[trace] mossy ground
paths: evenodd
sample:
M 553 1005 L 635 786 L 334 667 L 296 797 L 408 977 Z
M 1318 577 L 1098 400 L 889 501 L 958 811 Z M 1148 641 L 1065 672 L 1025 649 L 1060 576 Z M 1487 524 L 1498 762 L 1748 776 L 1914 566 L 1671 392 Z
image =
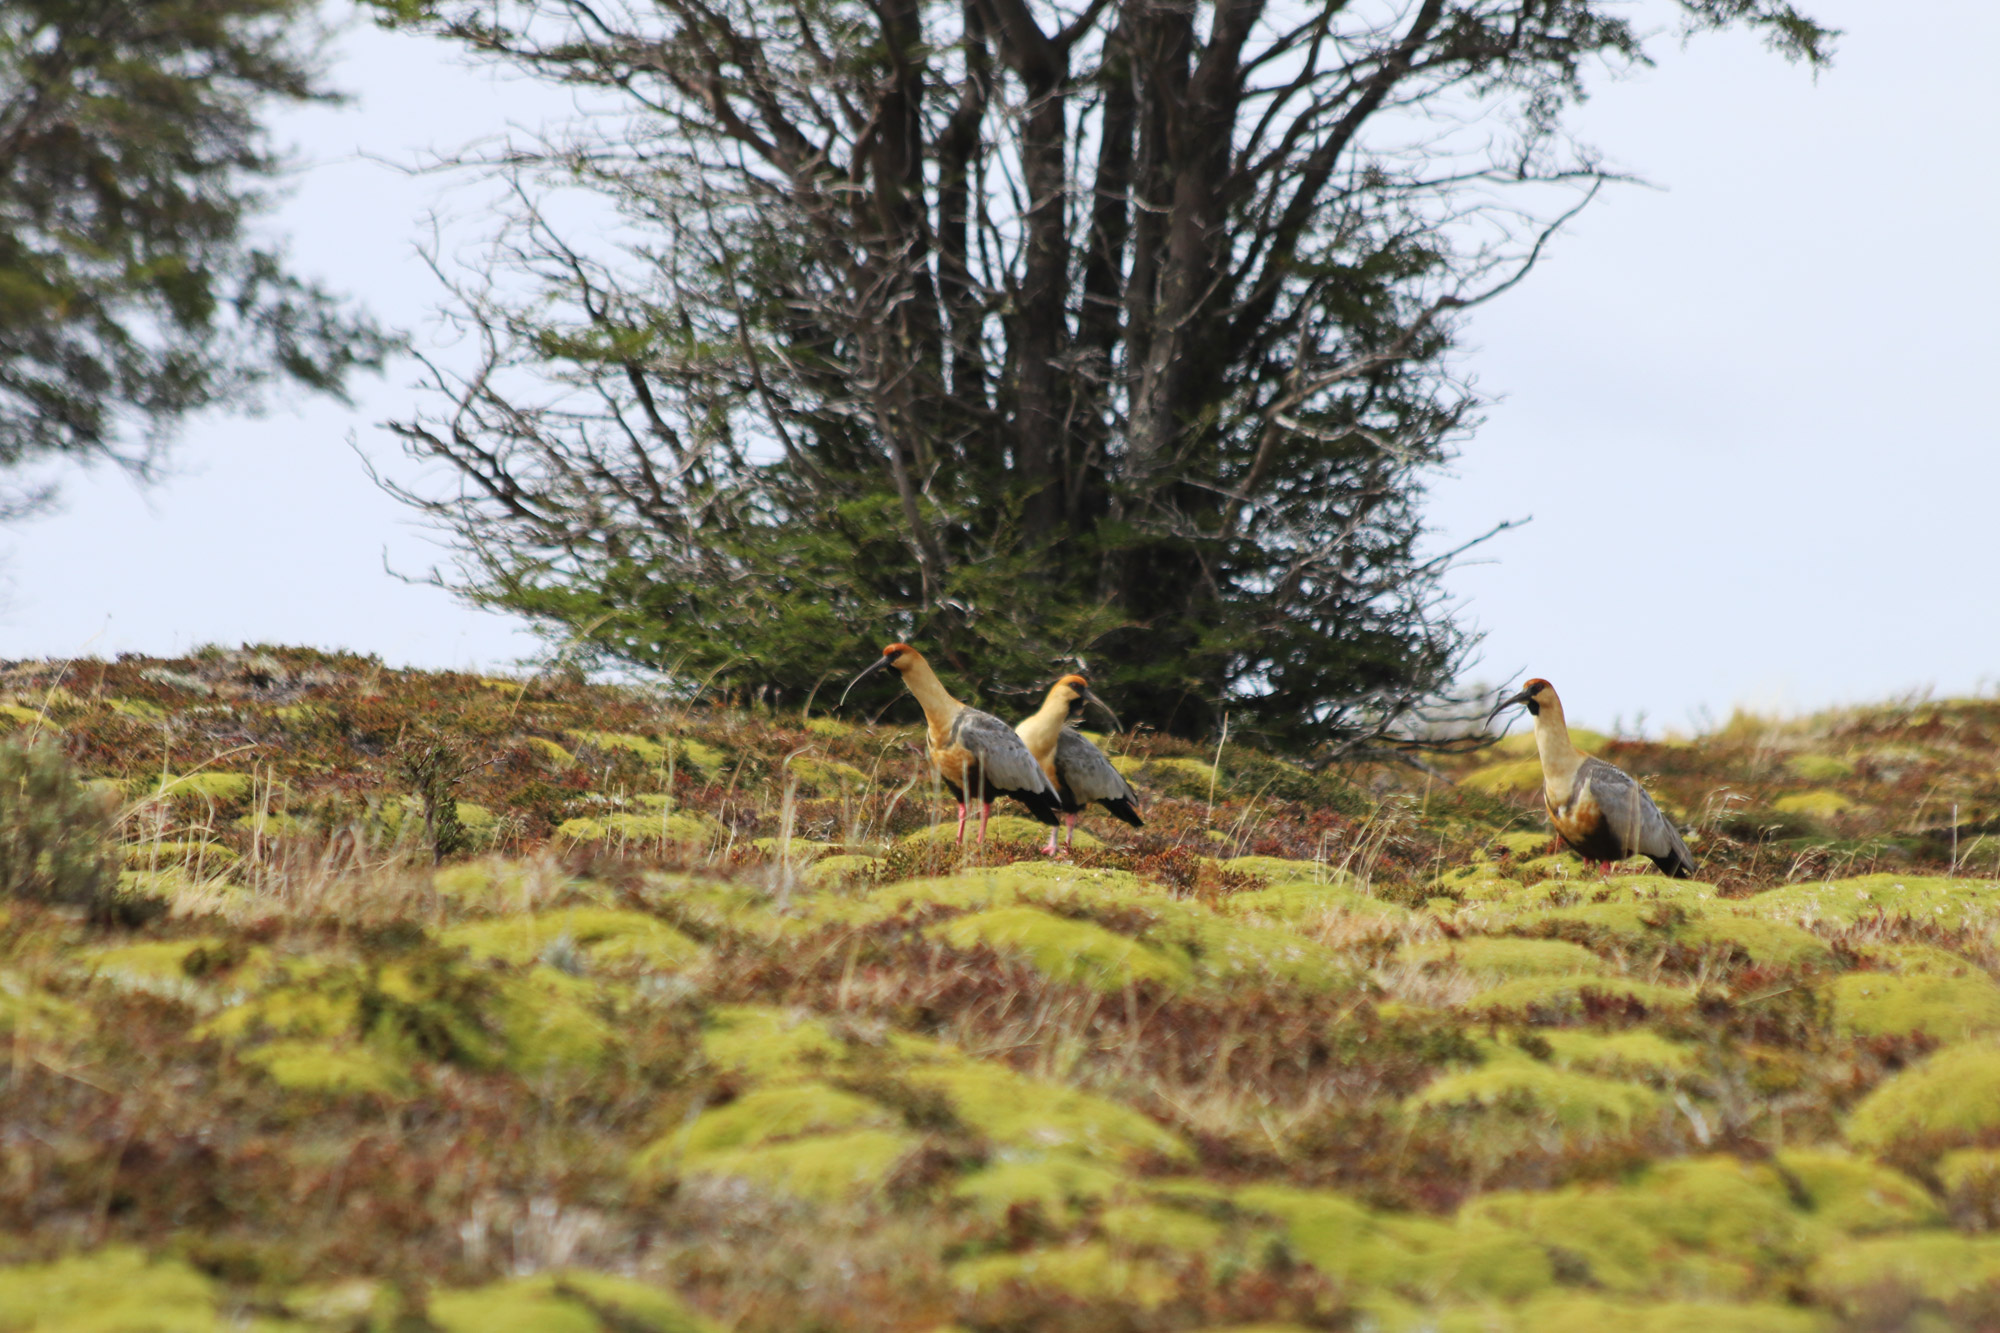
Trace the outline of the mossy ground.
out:
M 389 671 L 368 660 L 271 648 L 172 661 L 17 665 L 0 674 L 0 728 L 63 746 L 98 788 L 121 798 L 124 884 L 167 910 L 137 928 L 31 903 L 1 904 L 0 1328 L 330 1329 L 1184 1331 L 1258 1328 L 1768 1330 L 1992 1327 L 2000 1305 L 2000 861 L 2000 704 L 1923 704 L 1772 725 L 1748 718 L 1687 744 L 1591 741 L 1693 824 L 1701 881 L 1595 872 L 1549 846 L 1522 742 L 1438 761 L 1446 781 L 1400 765 L 1323 772 L 1250 750 L 1106 737 L 1147 800 L 1143 832 L 1097 818 L 1072 854 L 1043 858 L 1040 827 L 1008 815 L 985 848 L 955 847 L 950 810 L 923 774 L 915 728 L 687 705 L 624 687 Z M 441 736 L 467 764 L 455 798 L 474 849 L 434 866 L 397 748 L 412 733 Z

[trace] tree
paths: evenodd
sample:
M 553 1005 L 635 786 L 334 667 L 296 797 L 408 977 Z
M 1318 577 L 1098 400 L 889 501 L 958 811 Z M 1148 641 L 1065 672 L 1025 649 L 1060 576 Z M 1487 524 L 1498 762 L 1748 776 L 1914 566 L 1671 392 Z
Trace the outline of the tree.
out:
M 20 0 L 0 7 L 0 468 L 48 456 L 111 457 L 142 471 L 179 421 L 203 407 L 254 402 L 257 388 L 277 378 L 336 394 L 350 370 L 380 366 L 391 342 L 370 323 L 343 310 L 329 294 L 287 272 L 277 252 L 252 242 L 245 229 L 283 165 L 268 146 L 259 117 L 273 104 L 331 100 L 316 82 L 306 31 L 312 0 Z M 49 497 L 45 490 L 0 498 L 0 517 L 19 515 Z
M 890 638 L 913 637 L 977 691 L 1034 688 L 1063 660 L 1083 660 L 1132 721 L 1198 734 L 1231 712 L 1232 729 L 1339 747 L 1386 732 L 1453 677 L 1470 644 L 1440 601 L 1441 558 L 1420 552 L 1422 482 L 1471 427 L 1474 401 L 1448 360 L 1464 311 L 1523 276 L 1555 223 L 1606 176 L 1560 126 L 1591 62 L 1645 62 L 1641 35 L 1599 0 L 1460 0 L 1302 5 L 1281 0 L 546 0 L 384 2 L 401 21 L 581 91 L 586 113 L 566 134 L 455 162 L 504 178 L 514 203 L 481 271 L 456 287 L 484 354 L 471 370 L 432 369 L 450 410 L 395 425 L 416 457 L 448 464 L 456 489 L 398 491 L 458 534 L 469 595 L 535 617 L 611 656 L 795 701 Z M 1832 35 L 1780 0 L 1679 0 L 1688 27 L 1752 26 L 1788 55 L 1823 62 Z M 572 188 L 608 202 L 616 228 L 554 202 Z

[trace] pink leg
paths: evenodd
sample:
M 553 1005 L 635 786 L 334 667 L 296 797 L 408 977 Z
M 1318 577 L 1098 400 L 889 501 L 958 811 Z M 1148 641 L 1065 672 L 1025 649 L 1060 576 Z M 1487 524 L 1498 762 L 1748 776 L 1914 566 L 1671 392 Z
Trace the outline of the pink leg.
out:
M 1060 831 L 1058 827 L 1052 827 L 1048 844 L 1044 851 L 1044 855 L 1053 856 L 1057 853 L 1057 838 Z
M 1078 816 L 1074 814 L 1064 816 L 1066 825 L 1065 846 L 1073 848 L 1073 838 Z
M 991 801 L 981 803 L 978 840 L 982 846 L 986 839 L 988 819 L 990 819 Z
M 962 847 L 968 811 L 966 803 L 962 801 L 958 803 L 957 836 L 957 844 Z

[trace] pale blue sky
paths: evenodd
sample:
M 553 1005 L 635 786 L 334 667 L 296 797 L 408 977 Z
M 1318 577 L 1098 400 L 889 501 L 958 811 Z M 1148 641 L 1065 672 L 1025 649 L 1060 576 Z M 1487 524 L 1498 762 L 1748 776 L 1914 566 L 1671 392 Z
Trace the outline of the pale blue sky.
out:
M 1663 46 L 1659 69 L 1601 88 L 1576 122 L 1583 136 L 1659 187 L 1613 189 L 1554 248 L 1541 271 L 1474 318 L 1465 364 L 1495 401 L 1452 476 L 1435 485 L 1430 512 L 1441 542 L 1532 513 L 1450 583 L 1488 639 L 1479 677 L 1526 672 L 1554 679 L 1579 721 L 1683 728 L 1740 704 L 1789 712 L 1927 687 L 1962 694 L 2000 676 L 2000 607 L 1992 568 L 2000 479 L 2000 439 L 1988 403 L 2000 349 L 1991 311 L 2000 292 L 2000 187 L 1990 166 L 2000 139 L 2000 106 L 1987 61 L 2000 44 L 2000 8 L 1964 0 L 1898 6 L 1817 0 L 1809 10 L 1846 31 L 1835 67 L 1816 81 L 1736 35 Z M 0 533 L 0 657 L 178 651 L 203 642 L 288 641 L 378 653 L 391 664 L 503 667 L 536 648 L 517 624 L 383 572 L 423 572 L 441 555 L 429 533 L 369 482 L 348 441 L 390 466 L 397 453 L 377 424 L 414 403 L 408 366 L 359 387 L 354 408 L 310 401 L 254 421 L 208 420 L 188 430 L 168 481 L 144 492 L 111 470 L 68 475 L 62 512 Z M 437 47 L 357 26 L 342 37 L 334 79 L 357 97 L 351 109 L 297 113 L 280 126 L 310 164 L 277 220 L 299 263 L 420 335 L 437 293 L 413 248 L 440 186 L 378 164 L 561 114 L 560 94 L 456 67 Z

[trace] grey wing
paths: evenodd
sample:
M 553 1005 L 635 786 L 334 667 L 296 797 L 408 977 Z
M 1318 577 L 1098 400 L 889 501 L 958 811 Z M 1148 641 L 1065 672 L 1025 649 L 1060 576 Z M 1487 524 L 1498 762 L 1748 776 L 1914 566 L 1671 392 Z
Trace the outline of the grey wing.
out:
M 1603 760 L 1587 759 L 1578 774 L 1587 784 L 1613 834 L 1631 853 L 1647 856 L 1666 869 L 1677 865 L 1692 871 L 1693 857 L 1682 838 L 1639 783 L 1621 770 Z
M 998 790 L 1055 793 L 1053 787 L 1027 747 L 1012 728 L 991 714 L 968 708 L 961 712 L 951 728 L 951 738 L 977 757 L 992 788 Z
M 1058 778 L 1079 805 L 1095 801 L 1136 800 L 1136 795 L 1127 781 L 1095 745 L 1072 729 L 1064 728 L 1059 736 L 1054 764 Z

